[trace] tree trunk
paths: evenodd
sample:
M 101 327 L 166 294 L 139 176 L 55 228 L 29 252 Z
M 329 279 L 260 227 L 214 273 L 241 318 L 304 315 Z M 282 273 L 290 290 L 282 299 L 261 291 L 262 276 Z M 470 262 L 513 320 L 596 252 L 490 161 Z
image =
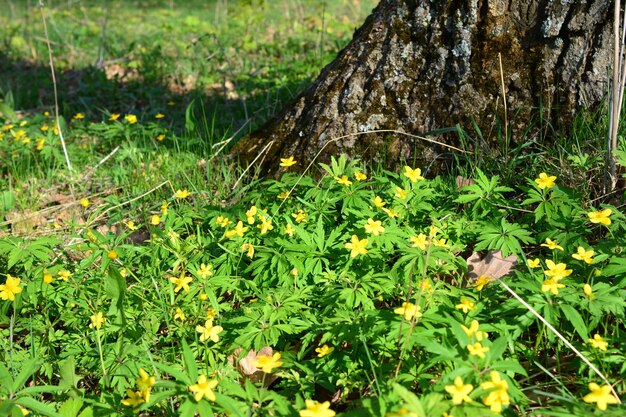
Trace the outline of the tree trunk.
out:
M 474 138 L 483 138 L 474 145 L 491 146 L 507 132 L 512 143 L 527 135 L 532 122 L 540 117 L 543 123 L 566 128 L 577 108 L 597 104 L 608 90 L 608 76 L 611 63 L 611 2 L 604 0 L 382 0 L 337 58 L 323 69 L 317 80 L 297 97 L 276 117 L 235 145 L 234 152 L 244 163 L 255 161 L 265 175 L 275 173 L 281 157 L 294 156 L 301 168 L 314 159 L 325 161 L 332 155 L 343 153 L 381 162 L 416 159 L 418 166 L 425 166 L 440 158 L 447 149 L 413 137 L 387 132 L 361 134 L 375 130 L 394 130 L 420 135 L 458 124 Z M 438 136 L 450 144 L 458 144 L 458 135 Z M 506 131 L 502 88 L 506 99 Z

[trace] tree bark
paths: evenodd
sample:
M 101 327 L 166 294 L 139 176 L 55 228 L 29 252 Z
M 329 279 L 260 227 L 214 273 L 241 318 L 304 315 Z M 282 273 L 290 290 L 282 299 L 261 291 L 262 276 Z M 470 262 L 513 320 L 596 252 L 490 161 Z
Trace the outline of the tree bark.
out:
M 391 163 L 404 159 L 417 160 L 416 165 L 424 166 L 440 158 L 446 149 L 422 140 L 388 132 L 362 134 L 376 130 L 394 130 L 420 135 L 458 124 L 477 140 L 472 146 L 492 146 L 505 135 L 504 95 L 506 102 L 509 140 L 514 143 L 527 135 L 532 122 L 540 119 L 558 128 L 567 127 L 577 108 L 598 104 L 608 90 L 608 73 L 612 62 L 611 2 L 604 0 L 382 0 L 354 35 L 352 40 L 322 72 L 317 79 L 274 118 L 235 145 L 233 152 L 245 163 L 255 162 L 264 174 L 276 173 L 280 158 L 294 156 L 300 168 L 313 160 L 327 161 L 331 155 L 343 153 L 375 161 Z M 437 139 L 459 145 L 459 135 L 448 135 Z

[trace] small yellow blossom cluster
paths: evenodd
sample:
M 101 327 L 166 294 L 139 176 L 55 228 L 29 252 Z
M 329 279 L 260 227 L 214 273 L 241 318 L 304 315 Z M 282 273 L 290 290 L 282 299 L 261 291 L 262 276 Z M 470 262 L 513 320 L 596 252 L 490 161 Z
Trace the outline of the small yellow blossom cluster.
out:
M 483 331 L 479 331 L 479 323 L 477 320 L 473 320 L 470 324 L 470 327 L 467 327 L 461 324 L 461 327 L 466 334 L 470 340 L 470 342 L 467 346 L 468 351 L 471 356 L 476 356 L 482 359 L 486 358 L 485 357 L 485 353 L 489 351 L 489 347 L 482 345 L 482 341 L 488 339 L 488 333 Z
M 502 378 L 500 374 L 496 371 L 490 371 L 490 380 L 481 383 L 480 386 L 487 394 L 482 399 L 483 404 L 489 407 L 491 411 L 498 414 L 502 412 L 503 406 L 510 405 L 510 398 L 508 392 L 508 382 Z M 470 403 L 473 401 L 470 395 L 475 387 L 471 384 L 465 384 L 461 377 L 456 377 L 452 385 L 448 385 L 444 387 L 445 391 L 449 393 L 452 397 L 452 404 L 457 405 L 464 403 Z
M 139 371 L 140 377 L 136 381 L 136 390 L 129 389 L 126 391 L 127 397 L 122 402 L 123 405 L 131 407 L 137 407 L 144 403 L 148 403 L 150 400 L 150 393 L 152 388 L 156 382 L 155 376 L 150 376 L 144 369 L 140 368 Z

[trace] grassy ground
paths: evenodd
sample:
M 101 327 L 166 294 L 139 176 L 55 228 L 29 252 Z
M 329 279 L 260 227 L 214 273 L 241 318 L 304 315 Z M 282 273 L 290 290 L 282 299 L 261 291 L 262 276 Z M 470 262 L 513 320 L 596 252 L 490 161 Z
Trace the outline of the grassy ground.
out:
M 552 416 L 625 415 L 617 400 L 624 392 L 625 233 L 622 194 L 602 197 L 604 113 L 581 113 L 570 133 L 550 147 L 535 137 L 496 159 L 508 158 L 506 170 L 478 154 L 446 177 L 433 177 L 417 167 L 398 167 L 396 173 L 337 157 L 318 180 L 286 172 L 299 164 L 284 157 L 284 175 L 278 181 L 261 181 L 242 174 L 243 168 L 223 157 L 227 139 L 246 133 L 275 113 L 329 62 L 374 5 L 374 1 L 212 1 L 67 1 L 44 9 L 56 70 L 63 137 L 68 149 L 66 160 L 54 121 L 54 98 L 41 12 L 32 2 L 1 1 L 0 25 L 0 215 L 0 414 L 64 416 L 118 415 L 351 416 Z

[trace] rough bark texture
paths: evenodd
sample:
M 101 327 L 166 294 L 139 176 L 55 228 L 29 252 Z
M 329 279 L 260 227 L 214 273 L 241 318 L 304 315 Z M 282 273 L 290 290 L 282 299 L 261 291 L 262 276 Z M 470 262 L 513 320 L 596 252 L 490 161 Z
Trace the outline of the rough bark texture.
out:
M 432 162 L 442 150 L 425 142 L 390 133 L 371 133 L 332 140 L 353 133 L 385 129 L 394 129 L 418 135 L 459 124 L 468 132 L 475 132 L 471 120 L 475 120 L 487 142 L 494 140 L 496 119 L 503 119 L 501 74 L 498 59 L 501 54 L 511 137 L 513 142 L 524 134 L 539 108 L 543 109 L 543 118 L 554 125 L 567 126 L 576 108 L 597 104 L 608 90 L 608 69 L 611 62 L 611 1 L 600 0 L 382 0 L 334 61 L 324 68 L 316 81 L 289 104 L 278 116 L 238 143 L 233 150 L 243 162 L 249 162 L 263 153 L 256 163 L 261 165 L 264 173 L 272 173 L 278 166 L 279 158 L 293 155 L 301 167 L 312 160 L 321 149 L 318 161 L 327 161 L 330 155 L 345 153 L 371 160 L 393 161 L 415 158 L 425 164 Z M 454 142 L 454 136 L 445 139 Z

